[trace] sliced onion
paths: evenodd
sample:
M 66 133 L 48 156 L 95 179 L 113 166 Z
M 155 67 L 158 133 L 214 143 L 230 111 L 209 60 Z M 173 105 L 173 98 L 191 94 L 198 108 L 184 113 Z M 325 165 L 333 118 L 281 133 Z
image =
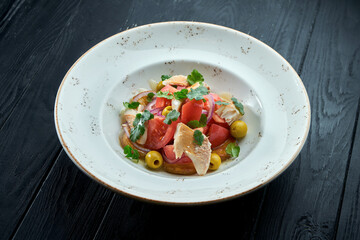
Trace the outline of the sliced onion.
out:
M 146 105 L 146 110 L 152 111 L 150 110 L 154 109 L 156 102 L 156 97 L 154 96 L 152 101 Z
M 146 96 L 151 92 L 155 94 L 155 91 L 145 91 L 141 92 L 135 96 L 133 97 L 133 101 L 136 102 L 141 98 L 145 96 Z
M 135 142 L 132 142 L 131 140 L 131 142 L 135 148 L 142 151 L 147 153 L 148 152 L 152 150 L 145 148 L 141 146 Z M 122 126 L 127 137 L 130 139 L 130 132 L 129 130 L 130 128 L 128 124 L 122 124 Z
M 208 111 L 207 111 L 203 109 L 202 112 L 202 114 L 208 115 Z
M 209 101 L 210 107 L 207 117 L 207 124 L 212 118 L 214 113 L 215 107 L 215 102 L 213 96 L 210 94 L 206 95 L 206 96 Z
M 162 116 L 161 114 L 162 114 L 163 107 L 161 108 L 157 108 L 150 110 L 150 111 L 153 115 Z

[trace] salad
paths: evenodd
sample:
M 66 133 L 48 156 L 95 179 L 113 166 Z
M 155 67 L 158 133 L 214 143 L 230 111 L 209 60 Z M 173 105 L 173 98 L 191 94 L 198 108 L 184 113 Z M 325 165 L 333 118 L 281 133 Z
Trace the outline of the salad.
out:
M 186 175 L 195 174 L 204 175 L 209 171 L 217 170 L 224 160 L 238 157 L 240 150 L 236 140 L 245 137 L 247 133 L 247 126 L 245 122 L 240 120 L 244 114 L 244 108 L 241 102 L 234 97 L 228 96 L 221 97 L 215 93 L 211 92 L 210 87 L 205 82 L 201 73 L 194 69 L 188 76 L 180 75 L 171 76 L 162 74 L 161 81 L 153 85 L 153 90 L 143 91 L 134 96 L 130 101 L 123 103 L 125 110 L 121 112 L 122 126 L 125 132 L 120 135 L 120 143 L 123 148 L 126 157 L 136 162 L 143 159 L 147 167 L 151 169 L 162 169 L 170 173 Z

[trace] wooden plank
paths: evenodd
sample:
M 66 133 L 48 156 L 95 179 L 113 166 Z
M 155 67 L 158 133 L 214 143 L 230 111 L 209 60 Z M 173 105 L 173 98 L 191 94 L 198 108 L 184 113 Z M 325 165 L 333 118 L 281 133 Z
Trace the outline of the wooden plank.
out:
M 131 25 L 143 25 L 151 18 L 154 22 L 168 20 L 191 20 L 216 23 L 231 27 L 253 35 L 269 44 L 286 57 L 293 65 L 298 70 L 302 64 L 304 52 L 307 48 L 314 20 L 318 10 L 317 6 L 318 2 L 289 2 L 285 1 L 274 3 L 255 1 L 244 1 L 236 3 L 232 1 L 200 1 L 195 3 L 191 2 L 168 2 L 138 1 L 134 7 L 134 12 L 127 21 Z M 236 236 L 241 239 L 247 239 L 253 236 L 253 227 L 257 222 L 258 214 L 266 188 L 243 197 L 227 202 L 214 205 L 198 207 L 174 207 L 143 204 L 120 197 L 114 198 L 96 235 L 96 239 L 120 239 L 126 236 L 133 239 L 151 237 L 155 239 L 174 238 L 179 239 L 189 236 L 191 231 L 198 227 L 209 230 L 201 235 L 197 232 L 190 234 L 202 237 L 211 236 L 218 236 L 223 238 Z M 161 15 L 154 15 L 154 12 L 161 12 Z M 260 24 L 260 19 L 268 19 Z M 211 231 L 212 227 L 221 231 Z M 174 15 L 175 10 L 180 14 Z M 206 11 L 202 8 L 206 4 Z M 191 9 L 186 11 L 180 9 Z M 130 204 L 132 210 L 128 209 Z
M 360 206 L 359 208 L 360 200 L 360 135 L 360 122 L 358 121 L 360 116 L 359 110 L 360 102 L 359 103 L 358 108 L 357 125 L 356 130 L 356 134 L 354 134 L 354 140 L 351 151 L 349 167 L 348 168 L 348 172 L 344 186 L 344 194 L 343 199 L 339 208 L 340 211 L 338 227 L 336 229 L 336 239 L 360 239 Z
M 20 228 L 15 232 L 14 239 L 90 239 L 95 233 L 97 229 L 91 227 L 94 222 L 99 222 L 113 196 L 113 192 L 103 187 L 94 181 L 92 181 L 76 167 L 68 157 L 64 151 L 62 151 L 54 166 L 47 177 L 23 221 Z
M 0 225 L 1 239 L 8 239 L 18 226 L 33 200 L 38 189 L 53 163 L 61 148 L 54 128 L 53 107 L 57 90 L 63 77 L 68 69 L 82 53 L 99 41 L 120 30 L 126 20 L 128 8 L 127 2 L 109 1 L 105 4 L 99 2 L 79 4 L 73 1 L 39 1 L 26 7 L 26 12 L 21 12 L 21 19 L 14 17 L 6 35 L 2 39 L 1 47 L 6 54 L 0 54 L 1 64 L 5 64 L 2 57 L 6 56 L 14 66 L 2 68 L 2 71 L 6 70 L 1 82 L 1 91 L 18 92 L 15 97 L 1 93 L 1 101 L 13 98 L 16 103 L 0 131 L 0 190 L 1 194 L 0 203 Z M 23 53 L 9 51 L 14 48 L 23 50 Z M 31 79 L 31 82 L 22 82 L 23 79 Z M 21 85 L 27 88 L 17 88 Z
M 354 68 L 360 47 L 359 8 L 355 1 L 325 1 L 321 4 L 301 76 L 307 88 L 312 108 L 312 123 L 308 140 L 301 153 L 299 158 L 291 168 L 269 186 L 268 192 L 256 231 L 255 239 L 331 239 L 335 238 L 339 204 L 343 190 L 343 186 L 354 128 L 360 88 L 360 72 Z

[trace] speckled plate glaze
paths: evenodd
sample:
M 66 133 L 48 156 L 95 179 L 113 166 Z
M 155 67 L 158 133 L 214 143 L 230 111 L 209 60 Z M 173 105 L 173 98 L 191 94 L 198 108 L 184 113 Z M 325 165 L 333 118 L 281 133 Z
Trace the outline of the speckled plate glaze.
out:
M 306 139 L 310 124 L 310 106 L 306 90 L 300 78 L 287 61 L 271 48 L 260 41 L 244 33 L 228 28 L 211 24 L 192 22 L 164 22 L 137 27 L 112 36 L 96 45 L 79 58 L 66 74 L 59 88 L 54 108 L 56 129 L 62 145 L 69 156 L 78 167 L 92 178 L 115 191 L 138 199 L 167 204 L 200 204 L 211 203 L 240 196 L 259 188 L 280 175 L 293 161 L 299 153 Z M 248 135 L 240 141 L 241 153 L 237 159 L 224 162 L 219 169 L 204 176 L 186 176 L 174 175 L 161 171 L 148 170 L 142 163 L 137 164 L 125 158 L 117 137 L 121 134 L 119 114 L 123 107 L 122 102 L 128 101 L 139 88 L 149 88 L 148 79 L 160 80 L 161 74 L 188 74 L 195 68 L 204 75 L 205 80 L 212 88 L 213 92 L 230 92 L 245 104 L 245 113 L 244 120 L 248 125 Z

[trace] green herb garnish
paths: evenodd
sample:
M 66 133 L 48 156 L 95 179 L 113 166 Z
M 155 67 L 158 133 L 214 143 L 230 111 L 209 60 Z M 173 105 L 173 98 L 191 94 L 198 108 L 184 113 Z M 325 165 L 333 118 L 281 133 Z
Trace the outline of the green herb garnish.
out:
M 168 99 L 173 99 L 174 97 L 174 95 L 170 94 L 169 95 L 169 91 L 165 91 L 165 92 L 160 91 L 156 93 L 157 97 L 160 97 Z
M 233 102 L 235 106 L 243 116 L 244 114 L 244 106 L 234 97 L 231 98 L 231 99 Z
M 139 161 L 139 156 L 140 156 L 138 151 L 137 150 L 132 148 L 130 145 L 126 145 L 124 148 L 124 154 L 126 154 L 126 157 L 137 162 Z
M 174 92 L 174 95 L 175 99 L 179 100 L 187 98 L 188 90 L 189 89 L 183 89 L 177 92 Z
M 166 80 L 172 77 L 171 75 L 162 75 L 161 78 L 162 81 Z
M 195 68 L 187 78 L 187 82 L 191 85 L 196 84 L 194 83 L 198 82 L 202 83 L 204 80 L 204 78 Z
M 220 105 L 229 105 L 229 103 L 227 102 L 220 101 L 216 101 L 215 104 Z
M 127 102 L 123 102 L 123 105 L 127 108 L 131 109 L 135 109 L 141 104 L 138 102 L 130 102 L 132 103 Z
M 195 130 L 193 135 L 194 137 L 194 143 L 199 144 L 197 145 L 202 146 L 202 144 L 204 140 L 204 136 L 200 130 Z
M 153 116 L 155 115 L 151 114 L 148 110 L 145 110 L 142 114 L 140 113 L 136 114 L 136 115 L 135 119 L 133 123 L 133 128 L 131 129 L 130 136 L 130 140 L 133 142 L 135 142 L 144 134 L 145 130 L 145 122 L 155 117 Z
M 169 112 L 166 116 L 164 122 L 165 123 L 169 125 L 173 122 L 176 121 L 179 117 L 180 116 L 180 112 L 176 111 L 177 110 L 173 110 Z
M 201 85 L 201 86 L 198 87 L 194 89 L 191 89 L 191 90 L 187 95 L 188 98 L 191 99 L 199 100 L 203 100 L 205 101 L 204 97 L 203 96 L 208 94 L 209 92 L 209 90 L 205 87 Z
M 147 94 L 147 101 L 150 102 L 151 102 L 153 98 L 155 95 L 155 93 L 151 92 Z
M 207 116 L 205 114 L 201 114 L 200 120 L 199 121 L 195 120 L 189 121 L 187 124 L 189 127 L 193 129 L 201 127 L 205 127 L 207 122 Z
M 232 156 L 230 157 L 238 157 L 240 152 L 240 147 L 234 143 L 229 143 L 226 148 L 225 150 L 227 154 L 228 153 L 230 155 Z

